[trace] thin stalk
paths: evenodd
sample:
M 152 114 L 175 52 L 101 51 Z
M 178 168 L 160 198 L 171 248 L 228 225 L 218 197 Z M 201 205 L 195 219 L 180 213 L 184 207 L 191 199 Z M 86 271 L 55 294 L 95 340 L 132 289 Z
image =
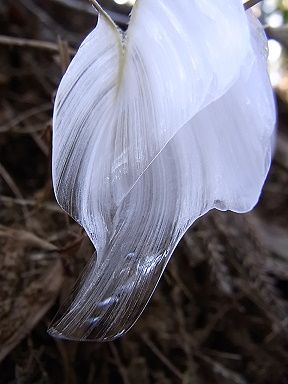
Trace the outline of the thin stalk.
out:
M 248 1 L 244 3 L 244 9 L 247 10 L 249 9 L 260 2 L 261 1 L 263 0 L 248 0 Z

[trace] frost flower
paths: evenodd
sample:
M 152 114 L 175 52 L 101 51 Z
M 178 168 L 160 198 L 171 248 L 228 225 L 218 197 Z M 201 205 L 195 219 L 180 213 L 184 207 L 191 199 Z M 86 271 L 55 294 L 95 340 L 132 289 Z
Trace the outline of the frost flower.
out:
M 79 283 L 76 291 L 50 329 L 51 334 L 68 339 L 111 340 L 127 331 L 135 322 L 147 304 L 179 240 L 195 220 L 213 208 L 243 212 L 251 210 L 257 202 L 270 165 L 275 121 L 275 110 L 272 90 L 267 73 L 266 38 L 261 26 L 252 14 L 244 12 L 242 0 L 138 0 L 133 9 L 127 33 L 121 32 L 100 6 L 97 26 L 84 41 L 62 80 L 56 97 L 53 124 L 53 180 L 56 197 L 60 205 L 84 228 L 97 250 Z

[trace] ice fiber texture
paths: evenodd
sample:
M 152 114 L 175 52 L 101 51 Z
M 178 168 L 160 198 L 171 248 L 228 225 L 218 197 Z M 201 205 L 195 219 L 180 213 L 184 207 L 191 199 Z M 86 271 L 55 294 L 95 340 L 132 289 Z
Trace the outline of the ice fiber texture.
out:
M 179 240 L 195 220 L 213 208 L 243 212 L 251 210 L 257 202 L 270 165 L 274 139 L 275 113 L 273 94 L 267 72 L 267 41 L 262 27 L 253 15 L 244 11 L 241 0 L 138 0 L 134 6 L 127 32 L 122 33 L 100 7 L 97 26 L 83 42 L 62 80 L 56 97 L 53 122 L 53 183 L 57 201 L 86 231 L 97 251 L 92 257 L 77 287 L 50 329 L 50 333 L 59 337 L 78 340 L 90 339 L 102 341 L 111 340 L 125 333 L 135 322 L 147 304 Z

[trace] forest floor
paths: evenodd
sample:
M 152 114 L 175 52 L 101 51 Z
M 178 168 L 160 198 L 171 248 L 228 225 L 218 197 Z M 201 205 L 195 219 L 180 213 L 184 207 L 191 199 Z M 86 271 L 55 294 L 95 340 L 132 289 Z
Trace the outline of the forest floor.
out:
M 85 10 L 78 11 L 62 5 L 57 1 L 8 0 L 0 4 L 0 229 L 0 384 L 73 383 L 166 384 L 176 383 L 197 384 L 288 384 L 288 108 L 287 100 L 280 92 L 278 96 L 279 112 L 279 127 L 277 147 L 272 167 L 259 204 L 251 214 L 243 215 L 213 211 L 197 222 L 180 243 L 149 305 L 133 329 L 119 340 L 109 343 L 80 343 L 59 341 L 47 335 L 47 327 L 87 259 L 92 252 L 80 227 L 61 210 L 55 201 L 51 186 L 51 117 L 55 92 L 60 79 L 83 36 L 94 25 L 97 18 Z M 6 41 L 3 35 L 12 37 Z

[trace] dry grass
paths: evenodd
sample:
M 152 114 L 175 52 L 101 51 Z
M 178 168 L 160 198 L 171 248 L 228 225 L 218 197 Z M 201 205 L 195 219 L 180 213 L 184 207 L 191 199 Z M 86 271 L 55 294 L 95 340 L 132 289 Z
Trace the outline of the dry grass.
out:
M 280 101 L 280 135 L 274 163 L 260 203 L 252 214 L 240 216 L 236 214 L 213 212 L 202 219 L 186 234 L 169 265 L 157 291 L 145 312 L 131 332 L 118 341 L 106 344 L 86 344 L 62 342 L 47 336 L 46 327 L 85 261 L 92 252 L 81 228 L 65 215 L 56 204 L 51 190 L 50 165 L 51 131 L 51 114 L 55 90 L 70 57 L 85 31 L 93 25 L 94 19 L 84 8 L 81 13 L 62 5 L 66 1 L 6 1 L 0 3 L 0 34 L 14 37 L 9 39 L 0 36 L 0 223 L 0 356 L 1 364 L 0 383 L 48 383 L 81 383 L 167 384 L 171 383 L 202 384 L 288 384 L 288 339 L 287 335 L 288 261 L 288 148 L 287 125 L 288 106 Z

